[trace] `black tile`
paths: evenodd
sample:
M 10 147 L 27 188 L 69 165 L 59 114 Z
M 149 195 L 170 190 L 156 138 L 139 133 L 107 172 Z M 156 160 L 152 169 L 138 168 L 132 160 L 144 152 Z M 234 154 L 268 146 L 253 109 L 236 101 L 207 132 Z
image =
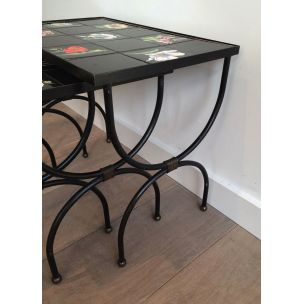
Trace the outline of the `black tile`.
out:
M 126 29 L 131 29 L 134 27 L 124 23 L 111 22 L 110 20 L 110 22 L 99 24 L 91 25 L 93 26 L 99 30 L 102 31 L 112 31 Z
M 117 34 L 113 32 L 99 32 L 97 33 L 93 33 L 78 35 L 76 35 L 76 37 L 83 40 L 93 42 L 91 43 L 95 43 L 98 41 L 106 41 L 118 39 L 123 39 L 128 37 Z
M 62 58 L 69 59 L 83 57 L 87 57 L 101 55 L 112 53 L 114 52 L 101 46 L 96 45 L 87 43 L 83 43 L 83 44 L 76 45 L 56 46 L 44 49 L 47 51 L 57 56 Z
M 60 46 L 72 44 L 76 44 L 83 43 L 83 41 L 77 38 L 70 36 L 57 36 L 55 37 L 44 37 L 42 40 L 42 42 L 43 48 L 55 46 Z
M 65 34 L 59 32 L 52 29 L 47 28 L 43 28 L 42 31 L 42 37 L 53 37 L 63 35 Z
M 45 23 L 43 23 L 43 27 L 50 28 L 64 28 L 75 27 L 82 26 L 82 24 L 77 22 L 65 22 L 64 20 L 61 22 Z
M 103 41 L 95 42 L 95 43 L 103 46 L 110 49 L 120 52 L 138 49 L 148 48 L 149 47 L 153 47 L 154 45 L 150 43 L 142 41 L 138 39 L 132 38 L 128 39 L 124 39 L 111 41 Z
M 143 41 L 151 43 L 157 45 L 168 45 L 176 43 L 188 41 L 190 39 L 182 36 L 181 36 L 166 34 L 159 34 L 155 35 L 151 35 L 138 38 L 141 39 Z
M 135 67 L 146 65 L 145 63 L 128 57 L 121 54 L 109 54 L 111 55 L 97 56 L 88 58 L 74 59 L 69 61 L 75 66 L 87 71 L 93 75 L 100 75 L 109 73 Z
M 140 37 L 144 36 L 160 34 L 160 32 L 155 31 L 142 28 L 138 27 L 134 27 L 134 28 L 118 30 L 115 31 L 116 33 L 130 37 Z
M 75 35 L 79 34 L 92 33 L 97 32 L 99 31 L 95 28 L 90 26 L 80 26 L 80 27 L 62 28 L 58 29 L 58 31 L 64 33 L 64 34 Z
M 124 53 L 127 55 L 137 59 L 142 60 L 149 63 L 155 63 L 187 57 L 195 55 L 203 55 L 201 54 L 217 51 L 229 47 L 229 45 L 221 43 L 199 40 L 189 40 L 191 41 L 165 46 L 161 46 L 148 49 L 136 50 Z

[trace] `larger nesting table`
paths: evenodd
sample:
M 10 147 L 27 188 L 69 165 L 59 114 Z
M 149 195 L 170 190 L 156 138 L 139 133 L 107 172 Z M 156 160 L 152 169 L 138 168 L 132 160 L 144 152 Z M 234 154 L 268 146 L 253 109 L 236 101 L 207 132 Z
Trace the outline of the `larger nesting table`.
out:
M 103 207 L 107 232 L 111 231 L 110 217 L 106 199 L 96 187 L 101 182 L 120 174 L 131 173 L 144 175 L 148 179 L 134 195 L 131 201 L 127 206 L 121 221 L 118 234 L 118 266 L 126 266 L 124 247 L 124 232 L 130 215 L 134 207 L 140 198 L 151 185 L 155 189 L 155 207 L 154 220 L 160 220 L 160 192 L 156 181 L 165 174 L 183 166 L 194 166 L 200 170 L 204 178 L 204 189 L 201 207 L 202 212 L 207 210 L 207 200 L 209 183 L 207 171 L 202 164 L 189 160 L 184 160 L 203 140 L 212 126 L 220 110 L 224 96 L 228 75 L 231 56 L 239 54 L 239 46 L 132 23 L 108 18 L 95 18 L 43 21 L 42 35 L 43 39 L 43 58 L 51 68 L 46 69 L 46 78 L 52 71 L 54 86 L 46 86 L 43 91 L 43 103 L 47 111 L 52 111 L 51 106 L 63 100 L 74 98 L 85 99 L 88 103 L 88 113 L 84 130 L 80 134 L 80 142 L 67 158 L 60 165 L 53 161 L 52 165 L 43 164 L 44 177 L 43 182 L 44 187 L 62 184 L 75 184 L 82 187 L 68 201 L 59 212 L 52 225 L 47 239 L 47 256 L 52 274 L 52 279 L 55 284 L 61 281 L 61 276 L 57 268 L 53 251 L 53 246 L 56 234 L 62 220 L 73 205 L 88 191 L 93 191 L 100 199 Z M 162 106 L 164 87 L 164 75 L 172 72 L 176 69 L 223 58 L 223 67 L 218 96 L 211 116 L 199 135 L 183 152 L 172 158 L 156 164 L 147 164 L 132 159 L 148 140 L 157 122 Z M 116 133 L 112 94 L 111 87 L 157 76 L 157 98 L 154 112 L 151 120 L 141 139 L 129 153 L 124 150 Z M 98 170 L 84 173 L 69 172 L 65 169 L 83 149 L 85 155 L 85 145 L 92 128 L 96 105 L 104 116 L 107 131 L 108 141 L 112 143 L 121 160 Z M 105 105 L 105 112 L 100 106 L 96 104 L 94 92 L 99 89 L 103 89 Z M 88 97 L 74 95 L 88 92 Z M 148 170 L 157 171 L 152 175 L 148 174 Z M 126 162 L 130 167 L 122 167 Z

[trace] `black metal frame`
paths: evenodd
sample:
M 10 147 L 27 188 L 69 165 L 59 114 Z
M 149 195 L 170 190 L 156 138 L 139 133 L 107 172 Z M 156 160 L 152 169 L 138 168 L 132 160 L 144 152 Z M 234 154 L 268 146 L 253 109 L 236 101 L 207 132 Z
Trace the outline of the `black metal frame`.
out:
M 194 166 L 198 168 L 203 175 L 205 183 L 204 192 L 201 207 L 202 212 L 207 210 L 207 201 L 209 185 L 209 181 L 207 171 L 200 163 L 192 161 L 183 161 L 183 159 L 191 153 L 201 142 L 205 137 L 211 128 L 218 114 L 221 107 L 225 92 L 228 77 L 230 61 L 230 57 L 226 57 L 224 61 L 219 92 L 215 106 L 207 123 L 203 130 L 192 144 L 185 150 L 177 156 L 158 164 L 147 164 L 141 163 L 129 157 L 127 153 L 124 150 L 119 140 L 116 132 L 112 97 L 111 86 L 107 86 L 104 90 L 106 112 L 110 123 L 109 125 L 111 140 L 116 151 L 122 158 L 126 162 L 136 168 L 146 170 L 158 170 L 138 191 L 134 196 L 125 211 L 120 224 L 118 235 L 118 246 L 119 254 L 118 265 L 122 267 L 126 265 L 126 261 L 124 251 L 124 232 L 130 215 L 137 202 L 149 187 L 165 174 L 178 168 L 184 166 Z M 159 218 L 160 220 L 160 214 L 158 214 Z
M 157 180 L 167 173 L 184 166 L 194 166 L 200 170 L 204 178 L 204 189 L 201 207 L 201 211 L 206 211 L 209 185 L 208 173 L 202 164 L 194 161 L 184 160 L 203 140 L 212 126 L 218 114 L 221 107 L 225 92 L 229 70 L 230 61 L 230 57 L 225 57 L 223 67 L 219 91 L 216 103 L 211 115 L 207 123 L 199 135 L 188 148 L 177 156 L 157 164 L 147 164 L 139 162 L 133 159 L 146 142 L 153 131 L 158 119 L 161 109 L 163 99 L 164 87 L 164 75 L 158 75 L 158 87 L 156 105 L 150 122 L 143 136 L 130 152 L 126 153 L 120 142 L 116 132 L 114 114 L 112 94 L 112 86 L 108 85 L 103 88 L 105 104 L 105 117 L 108 135 L 117 153 L 120 155 L 121 159 L 115 163 L 95 171 L 80 173 L 69 172 L 63 170 L 79 153 L 83 149 L 93 124 L 95 105 L 95 100 L 93 91 L 89 92 L 88 97 L 89 110 L 85 129 L 78 144 L 70 154 L 65 161 L 55 167 L 54 163 L 51 167 L 43 163 L 43 170 L 46 174 L 43 185 L 44 188 L 61 184 L 73 184 L 82 186 L 66 203 L 55 218 L 49 233 L 47 243 L 47 256 L 52 275 L 52 279 L 54 283 L 59 283 L 62 277 L 58 271 L 53 252 L 53 247 L 56 234 L 62 220 L 70 209 L 83 195 L 92 190 L 99 198 L 103 206 L 104 212 L 106 232 L 111 232 L 111 227 L 107 201 L 100 191 L 95 187 L 101 182 L 118 175 L 130 173 L 135 173 L 145 176 L 147 180 L 136 193 L 128 205 L 123 215 L 120 225 L 118 235 L 118 265 L 122 267 L 126 265 L 124 246 L 124 235 L 126 226 L 131 213 L 139 199 L 151 185 L 154 187 L 155 195 L 155 203 L 154 220 L 161 220 L 160 209 L 160 192 L 157 184 Z M 120 168 L 126 163 L 132 166 L 131 168 Z M 147 170 L 157 171 L 154 175 L 150 175 Z M 57 177 L 57 180 L 46 181 L 51 177 Z M 83 180 L 90 180 L 88 183 Z
M 78 95 L 76 95 L 71 98 L 57 99 L 47 102 L 42 109 L 42 116 L 46 113 L 50 113 L 58 115 L 63 117 L 70 121 L 76 128 L 79 134 L 80 138 L 81 139 L 83 135 L 83 132 L 80 126 L 76 120 L 70 115 L 62 111 L 57 109 L 53 109 L 53 107 L 59 103 L 72 99 L 76 99 L 80 100 L 89 101 L 87 97 L 82 96 Z M 48 142 L 44 139 L 43 138 L 42 142 L 48 153 L 51 161 L 52 167 L 55 168 L 57 167 L 57 164 L 54 152 Z M 109 137 L 108 126 L 108 125 L 105 113 L 102 107 L 96 102 L 95 101 L 95 106 L 99 111 L 102 115 L 105 121 L 106 127 L 106 140 L 109 144 L 111 142 Z M 83 151 L 83 157 L 87 158 L 88 157 L 88 153 L 87 148 L 85 143 L 82 149 Z M 43 181 L 44 181 L 48 180 L 51 176 L 47 174 L 43 175 Z
M 48 237 L 46 250 L 49 264 L 52 274 L 52 282 L 59 283 L 62 278 L 58 271 L 54 256 L 53 249 L 56 234 L 62 220 L 72 206 L 84 195 L 91 190 L 100 198 L 104 208 L 106 227 L 106 232 L 111 232 L 110 226 L 110 221 L 107 202 L 103 195 L 95 186 L 101 182 L 118 175 L 133 173 L 139 174 L 149 179 L 152 176 L 147 172 L 143 170 L 135 168 L 119 168 L 126 163 L 122 159 L 111 165 L 105 167 L 99 170 L 85 173 L 75 173 L 62 171 L 66 166 L 71 163 L 84 147 L 86 142 L 83 138 L 88 136 L 94 117 L 92 114 L 93 109 L 92 105 L 95 104 L 94 94 L 90 93 L 87 100 L 89 103 L 89 111 L 85 129 L 78 144 L 66 159 L 61 164 L 57 165 L 52 161 L 52 167 L 42 163 L 43 171 L 47 173 L 43 177 L 43 188 L 51 187 L 56 185 L 71 184 L 82 186 L 67 202 L 59 212 L 56 217 L 51 227 Z M 131 158 L 139 151 L 148 139 L 156 124 L 161 108 L 163 96 L 163 83 L 164 77 L 162 75 L 158 77 L 158 90 L 156 107 L 149 125 L 148 129 L 135 147 L 128 153 Z M 160 201 L 160 192 L 156 181 L 153 185 L 155 193 L 155 219 L 159 219 Z M 47 149 L 52 160 L 55 157 L 51 148 L 44 139 L 43 143 Z M 48 112 L 52 106 L 63 100 L 57 100 L 48 104 L 43 112 Z M 109 129 L 109 122 L 107 116 L 104 115 L 108 131 Z M 51 177 L 56 177 L 60 179 L 48 181 Z M 83 179 L 93 179 L 89 182 L 84 182 Z M 104 113 L 103 108 L 100 112 Z
M 42 116 L 46 113 L 50 113 L 59 115 L 69 120 L 76 128 L 79 134 L 81 140 L 84 134 L 80 126 L 76 120 L 68 114 L 62 111 L 57 109 L 53 109 L 54 106 L 61 102 L 73 99 L 81 100 L 89 102 L 89 97 L 79 96 L 81 95 L 77 95 L 70 98 L 58 99 L 53 100 L 46 103 L 42 109 Z M 54 153 L 52 149 L 48 143 L 44 138 L 43 140 L 43 144 L 47 150 L 49 154 L 51 161 L 52 167 L 58 169 Z M 106 129 L 106 140 L 109 144 L 111 141 L 109 137 L 108 126 L 107 118 L 105 112 L 101 106 L 96 102 L 94 102 L 95 106 L 99 111 L 102 115 L 105 121 Z M 59 166 L 62 168 L 64 168 L 69 164 L 76 158 L 79 152 L 74 154 L 69 161 L 67 157 Z M 82 147 L 83 153 L 83 157 L 87 158 L 88 154 L 86 146 L 86 142 L 84 142 Z M 42 181 L 43 179 L 43 183 L 52 177 L 52 175 L 47 173 L 43 175 Z

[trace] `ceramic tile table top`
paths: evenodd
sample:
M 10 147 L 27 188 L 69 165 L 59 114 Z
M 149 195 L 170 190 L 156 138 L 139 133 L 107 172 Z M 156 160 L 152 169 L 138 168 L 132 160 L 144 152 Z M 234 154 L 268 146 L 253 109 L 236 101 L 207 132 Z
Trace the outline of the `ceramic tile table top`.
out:
M 152 77 L 162 74 L 170 73 L 176 69 L 204 62 L 233 56 L 239 53 L 239 46 L 182 34 L 112 19 L 102 17 L 93 18 L 51 21 L 43 22 L 43 58 L 59 67 L 74 76 L 93 85 L 95 89 L 108 84 L 115 85 Z

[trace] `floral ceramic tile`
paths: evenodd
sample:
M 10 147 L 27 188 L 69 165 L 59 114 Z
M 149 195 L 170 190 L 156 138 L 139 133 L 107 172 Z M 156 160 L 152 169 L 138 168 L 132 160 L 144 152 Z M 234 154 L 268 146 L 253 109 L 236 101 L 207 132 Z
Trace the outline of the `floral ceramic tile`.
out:
M 94 33 L 79 35 L 77 37 L 81 38 L 81 39 L 90 41 L 91 40 L 111 40 L 124 38 L 124 36 L 117 34 L 107 33 L 103 32 L 101 33 Z
M 51 37 L 65 35 L 61 33 L 52 29 L 44 28 L 42 30 L 42 36 L 43 38 L 47 37 Z
M 43 80 L 42 83 L 42 87 L 53 87 L 58 85 L 58 84 L 50 80 Z
M 46 27 L 51 28 L 58 28 L 71 27 L 82 26 L 82 24 L 71 22 L 55 22 L 53 23 L 45 24 Z
M 162 35 L 157 35 L 141 37 L 140 39 L 146 42 L 157 43 L 165 45 L 181 42 L 189 40 L 190 39 L 183 37 L 179 36 L 160 34 Z
M 95 25 L 96 28 L 102 29 L 117 30 L 130 28 L 131 27 L 126 24 L 120 23 L 109 23 L 107 24 Z
M 106 49 L 96 45 L 69 45 L 71 46 L 57 47 L 53 47 L 48 49 L 48 51 L 60 57 L 67 58 L 74 58 L 92 56 L 105 54 L 113 52 Z
M 128 54 L 132 55 L 136 55 L 133 57 L 138 57 L 145 60 L 147 62 L 153 63 L 154 62 L 160 62 L 177 59 L 186 55 L 186 54 L 175 49 L 164 50 L 156 49 L 151 49 L 147 50 L 144 50 L 135 52 L 129 52 Z
M 47 37 L 56 35 L 55 34 L 55 32 L 51 30 L 42 30 L 42 37 Z

